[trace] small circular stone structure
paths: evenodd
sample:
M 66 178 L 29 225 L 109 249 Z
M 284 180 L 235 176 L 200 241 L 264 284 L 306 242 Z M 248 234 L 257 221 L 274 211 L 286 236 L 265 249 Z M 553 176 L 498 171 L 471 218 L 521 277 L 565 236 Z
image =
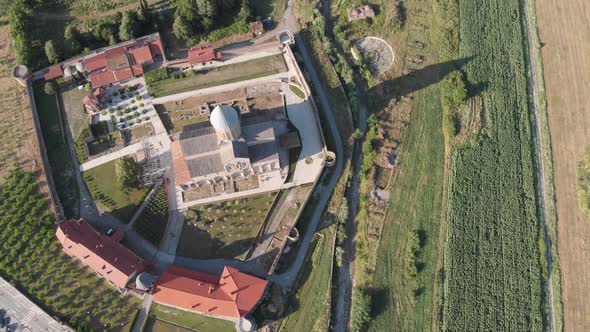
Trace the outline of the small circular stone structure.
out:
M 254 331 L 256 330 L 256 326 L 255 322 L 248 318 L 244 317 L 242 319 L 241 317 L 237 323 L 237 328 L 236 330 L 240 332 L 249 332 Z
M 294 44 L 294 37 L 292 33 L 288 30 L 285 30 L 281 32 L 280 33 L 278 37 L 279 37 L 279 41 L 284 45 L 290 44 Z
M 290 242 L 294 242 L 298 241 L 299 237 L 299 233 L 297 229 L 298 228 L 292 227 L 287 236 L 287 238 Z
M 335 153 L 331 151 L 327 151 L 326 153 L 325 160 L 325 165 L 328 167 L 332 167 L 335 165 L 336 159 L 336 155 Z
M 13 68 L 12 73 L 12 75 L 14 79 L 25 88 L 27 84 L 27 80 L 29 76 L 29 71 L 27 67 L 23 65 L 17 65 Z
M 394 62 L 394 52 L 391 46 L 384 40 L 377 37 L 369 36 L 357 40 L 354 45 L 357 47 L 367 64 L 373 75 L 377 76 L 382 74 L 390 69 Z

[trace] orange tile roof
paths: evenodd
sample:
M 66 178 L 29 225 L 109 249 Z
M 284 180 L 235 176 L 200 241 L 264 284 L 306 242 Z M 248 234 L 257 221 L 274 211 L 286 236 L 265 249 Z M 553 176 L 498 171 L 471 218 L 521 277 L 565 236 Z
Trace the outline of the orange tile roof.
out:
M 71 220 L 58 223 L 56 234 L 65 252 L 69 255 L 78 258 L 85 264 L 120 288 L 124 288 L 133 276 L 144 270 L 144 265 L 142 260 L 136 256 L 128 249 L 108 236 L 99 233 L 95 230 L 86 222 L 82 220 Z
M 171 143 L 171 147 L 173 162 L 173 167 L 175 175 L 175 184 L 180 185 L 185 183 L 191 181 L 191 178 L 187 163 L 184 157 L 179 139 Z
M 219 59 L 223 56 L 221 52 L 215 52 L 213 47 L 209 46 L 203 47 L 196 46 L 189 49 L 188 54 L 189 64 L 195 64 L 210 61 L 215 59 Z
M 220 277 L 193 271 L 176 266 L 171 266 L 159 279 L 154 287 L 153 296 L 154 301 L 187 310 L 203 313 L 210 315 L 237 318 L 246 316 L 260 300 L 266 288 L 268 281 L 242 273 L 236 269 L 226 266 Z
M 150 48 L 145 42 L 144 44 L 140 44 L 131 48 L 128 48 L 128 52 L 132 57 L 134 61 L 134 63 L 139 64 L 140 64 L 153 61 L 152 54 L 150 50 Z
M 160 39 L 156 39 L 158 40 L 148 42 L 149 47 L 153 57 L 157 57 L 158 56 L 162 57 L 162 60 L 164 60 L 164 53 L 161 41 Z
M 57 64 L 50 67 L 46 69 L 44 73 L 44 77 L 45 81 L 47 81 L 55 79 L 63 76 L 63 71 L 61 65 Z

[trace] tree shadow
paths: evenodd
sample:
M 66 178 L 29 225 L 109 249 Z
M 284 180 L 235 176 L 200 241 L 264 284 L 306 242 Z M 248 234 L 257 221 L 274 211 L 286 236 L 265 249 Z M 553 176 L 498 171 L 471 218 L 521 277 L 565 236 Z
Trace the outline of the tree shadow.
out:
M 376 317 L 385 312 L 390 305 L 392 301 L 391 296 L 389 289 L 380 287 L 382 288 L 374 288 L 370 289 L 371 299 L 372 299 L 371 304 L 372 302 L 371 311 L 371 317 Z
M 380 92 L 380 96 L 389 96 L 393 99 L 410 95 L 412 93 L 438 83 L 443 80 L 445 76 L 455 70 L 460 70 L 468 63 L 472 61 L 474 57 L 470 56 L 454 60 L 428 65 L 422 68 L 413 70 L 401 76 L 382 82 L 371 89 L 371 91 Z

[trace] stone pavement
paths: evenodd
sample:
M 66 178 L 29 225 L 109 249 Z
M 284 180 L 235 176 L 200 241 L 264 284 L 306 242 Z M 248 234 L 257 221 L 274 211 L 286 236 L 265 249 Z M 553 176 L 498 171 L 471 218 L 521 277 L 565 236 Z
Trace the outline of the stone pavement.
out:
M 66 331 L 73 331 L 73 330 L 54 319 L 22 294 L 5 280 L 0 277 L 0 310 L 3 310 L 4 317 L 9 317 L 10 321 L 9 325 L 12 331 L 30 331 L 34 332 L 43 331 L 53 331 L 57 332 Z

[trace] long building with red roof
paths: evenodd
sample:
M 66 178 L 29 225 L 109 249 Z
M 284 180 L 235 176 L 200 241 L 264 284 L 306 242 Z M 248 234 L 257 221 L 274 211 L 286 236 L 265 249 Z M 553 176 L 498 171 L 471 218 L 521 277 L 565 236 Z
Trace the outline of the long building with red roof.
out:
M 164 59 L 164 54 L 161 42 L 159 37 L 148 41 L 139 41 L 107 49 L 95 55 L 84 58 L 83 63 L 85 71 L 89 74 L 88 78 L 93 88 L 101 87 L 110 84 L 120 82 L 142 75 L 144 72 L 143 66 L 151 64 Z
M 144 270 L 144 264 L 142 260 L 136 256 L 128 249 L 117 241 L 121 236 L 121 232 L 115 232 L 114 238 L 99 233 L 86 222 L 83 220 L 71 220 L 58 223 L 56 234 L 58 239 L 62 245 L 64 252 L 70 256 L 78 258 L 82 263 L 88 266 L 111 283 L 123 290 L 127 285 L 136 275 Z
M 188 50 L 188 59 L 190 64 L 193 65 L 197 64 L 204 63 L 214 60 L 218 60 L 222 58 L 222 52 L 217 51 L 216 52 L 212 46 L 194 46 Z
M 153 290 L 153 298 L 155 302 L 185 310 L 235 320 L 245 317 L 260 301 L 265 291 L 268 281 L 241 272 L 234 268 L 226 266 L 220 277 L 190 270 L 173 265 L 164 273 L 160 277 Z

